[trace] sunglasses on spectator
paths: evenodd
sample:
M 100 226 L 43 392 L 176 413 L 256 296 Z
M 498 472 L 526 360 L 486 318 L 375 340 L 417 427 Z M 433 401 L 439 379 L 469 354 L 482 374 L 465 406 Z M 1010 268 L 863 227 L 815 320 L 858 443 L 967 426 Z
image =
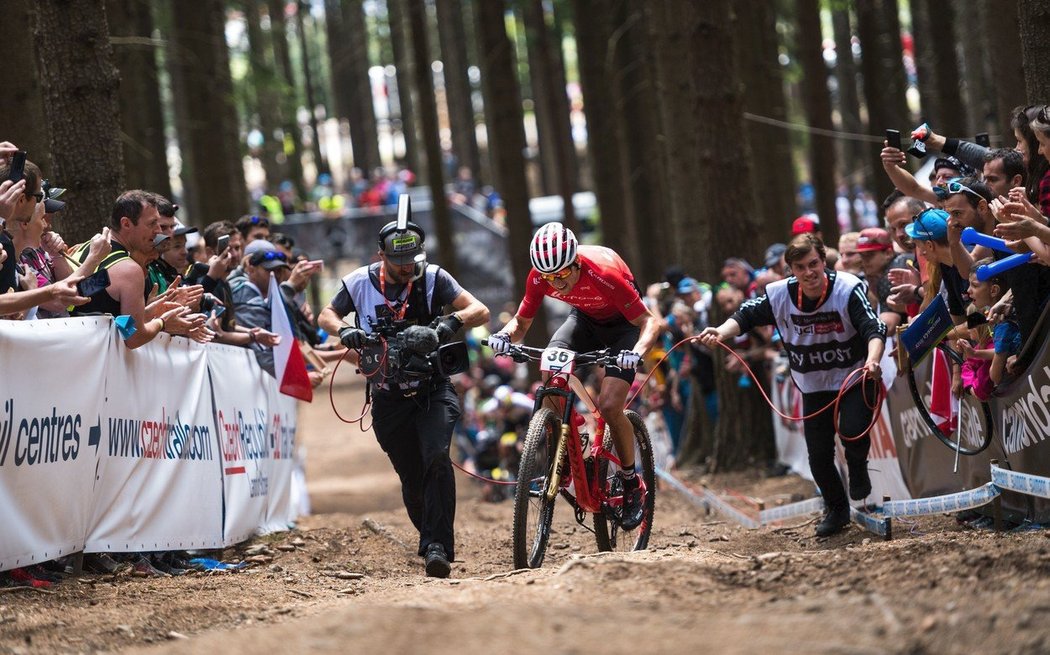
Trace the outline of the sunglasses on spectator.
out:
M 946 185 L 947 191 L 951 194 L 955 194 L 965 192 L 972 194 L 980 199 L 984 199 L 984 197 L 969 187 L 961 183 L 960 178 L 956 178 L 948 181 Z
M 541 278 L 548 282 L 556 280 L 564 280 L 572 274 L 574 265 L 571 265 L 558 272 L 550 274 L 543 273 L 539 274 Z
M 41 188 L 45 198 L 54 200 L 57 199 L 66 192 L 66 189 L 61 187 L 53 187 L 48 179 L 43 179 Z
M 1043 105 L 1037 117 L 1039 121 L 1045 124 L 1050 124 L 1050 114 L 1048 114 L 1048 105 Z
M 266 218 L 262 218 L 258 216 L 251 216 L 249 221 L 251 225 L 269 226 L 269 222 Z
M 263 253 L 257 253 L 251 256 L 250 262 L 254 265 L 258 265 L 264 262 L 277 260 L 278 261 L 287 262 L 287 257 L 283 252 L 277 251 L 268 251 Z
M 35 198 L 36 202 L 39 203 L 43 201 L 45 193 L 41 192 L 34 193 L 25 193 L 26 198 Z

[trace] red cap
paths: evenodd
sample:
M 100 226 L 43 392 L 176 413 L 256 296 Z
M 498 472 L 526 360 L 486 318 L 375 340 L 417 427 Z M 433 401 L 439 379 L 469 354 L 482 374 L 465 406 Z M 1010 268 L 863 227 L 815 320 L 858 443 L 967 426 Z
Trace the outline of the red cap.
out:
M 817 232 L 820 229 L 817 221 L 808 216 L 800 216 L 793 221 L 792 228 L 792 236 L 807 233 Z
M 856 249 L 859 252 L 892 250 L 892 241 L 889 232 L 881 228 L 873 227 L 866 228 L 859 233 Z

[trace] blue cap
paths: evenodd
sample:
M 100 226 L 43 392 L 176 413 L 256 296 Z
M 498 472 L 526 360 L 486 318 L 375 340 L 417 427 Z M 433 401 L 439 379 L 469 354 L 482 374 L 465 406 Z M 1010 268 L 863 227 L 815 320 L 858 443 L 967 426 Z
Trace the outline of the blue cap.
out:
M 949 214 L 943 210 L 930 208 L 925 210 L 914 217 L 912 222 L 905 227 L 906 234 L 913 240 L 929 241 L 946 239 L 947 235 Z
M 697 280 L 689 277 L 684 277 L 678 284 L 676 289 L 677 293 L 682 294 L 690 293 L 694 291 L 701 291 L 700 286 Z

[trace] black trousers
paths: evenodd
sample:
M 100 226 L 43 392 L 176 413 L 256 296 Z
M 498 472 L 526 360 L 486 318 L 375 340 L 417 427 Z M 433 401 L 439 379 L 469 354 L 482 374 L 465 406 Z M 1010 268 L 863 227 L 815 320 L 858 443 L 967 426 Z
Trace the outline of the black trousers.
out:
M 811 472 L 829 509 L 845 509 L 849 503 L 847 495 L 835 464 L 835 437 L 836 431 L 834 406 L 816 416 L 804 421 L 804 430 Z M 867 381 L 851 388 L 843 397 L 839 405 L 838 424 L 839 432 L 847 438 L 856 436 L 865 430 L 872 419 L 872 410 L 866 405 L 875 403 L 877 389 L 875 381 Z M 851 441 L 842 440 L 850 472 L 866 469 L 868 452 L 870 448 L 870 437 L 866 434 L 862 439 Z M 809 415 L 834 400 L 838 392 L 814 392 L 803 394 L 802 410 L 804 415 Z
M 454 525 L 456 501 L 455 479 L 449 451 L 454 426 L 461 413 L 457 394 L 449 380 L 444 380 L 429 389 L 408 397 L 380 391 L 373 391 L 372 419 L 377 441 L 389 458 L 401 481 L 403 501 L 411 521 L 419 532 L 419 554 L 423 555 L 430 543 L 443 544 L 450 561 L 455 558 Z

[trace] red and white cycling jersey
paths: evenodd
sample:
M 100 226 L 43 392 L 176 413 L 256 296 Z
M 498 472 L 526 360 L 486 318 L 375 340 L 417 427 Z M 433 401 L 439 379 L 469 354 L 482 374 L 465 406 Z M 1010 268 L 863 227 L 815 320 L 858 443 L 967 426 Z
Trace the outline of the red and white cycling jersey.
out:
M 525 295 L 517 311 L 518 316 L 530 319 L 534 317 L 540 306 L 545 295 L 561 300 L 576 308 L 589 317 L 601 322 L 606 322 L 620 315 L 631 322 L 645 313 L 646 309 L 635 286 L 633 275 L 625 262 L 614 250 L 600 246 L 579 246 L 577 262 L 580 266 L 580 279 L 568 294 L 564 295 L 557 292 L 551 284 L 544 280 L 536 269 L 531 270 L 527 279 Z

